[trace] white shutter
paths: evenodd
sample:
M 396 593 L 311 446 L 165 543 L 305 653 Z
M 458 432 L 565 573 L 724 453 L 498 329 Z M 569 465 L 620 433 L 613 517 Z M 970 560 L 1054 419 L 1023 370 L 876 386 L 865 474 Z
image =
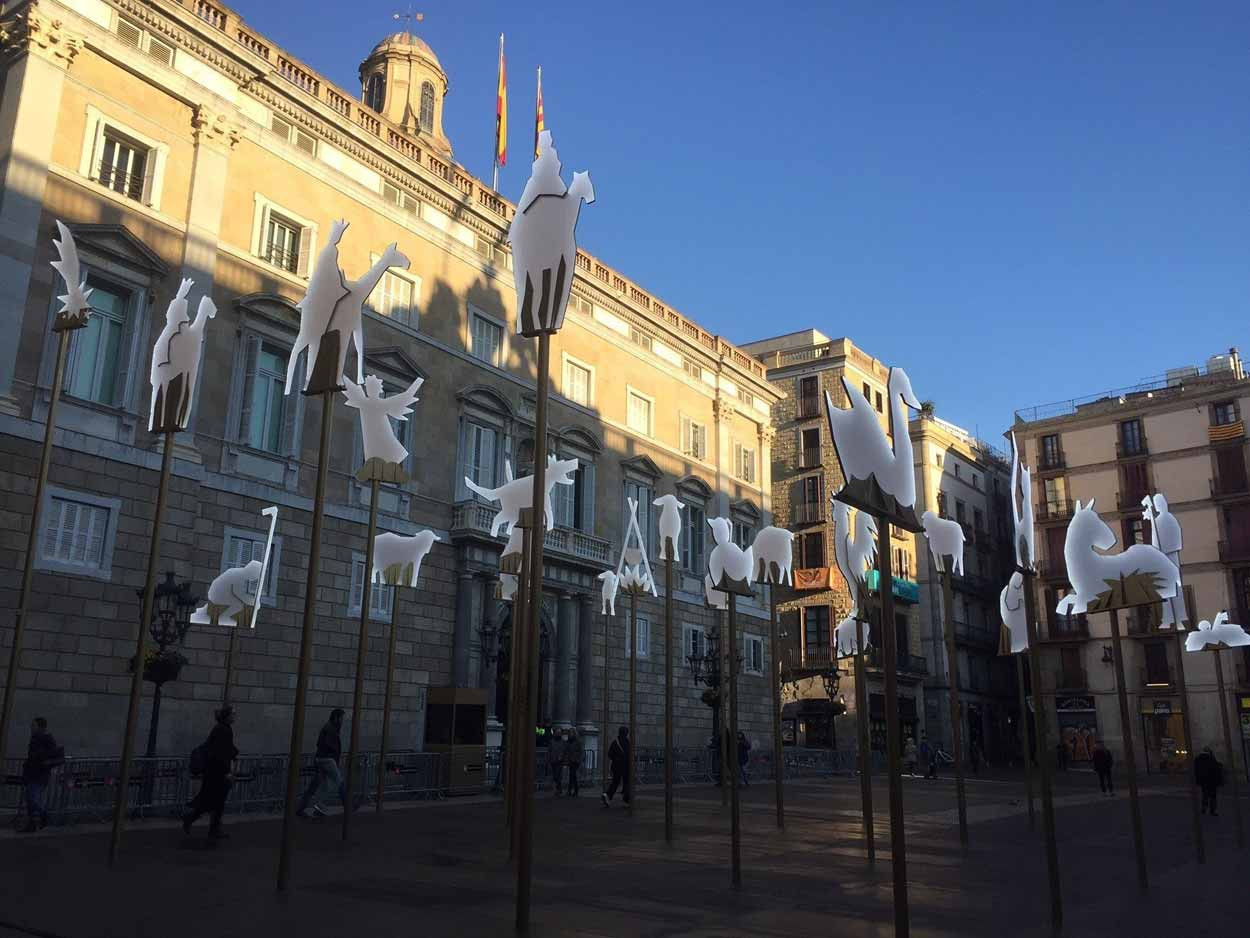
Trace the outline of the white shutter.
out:
M 73 502 L 63 501 L 62 507 L 61 523 L 56 554 L 56 558 L 65 562 L 72 562 L 77 513 L 76 506 Z
M 299 241 L 297 267 L 296 272 L 298 276 L 305 277 L 309 275 L 309 265 L 312 237 L 312 228 L 302 226 L 299 230 Z
M 362 602 L 363 588 L 364 563 L 363 559 L 354 558 L 352 564 L 352 571 L 349 602 L 349 608 L 359 611 Z
M 108 518 L 108 510 L 99 506 L 93 506 L 86 509 L 89 513 L 90 524 L 88 529 L 87 542 L 87 564 L 93 567 L 100 567 L 103 555 L 103 547 Z
M 49 497 L 46 509 L 47 516 L 45 522 L 42 551 L 42 556 L 48 559 L 57 559 L 58 536 L 65 505 L 63 501 L 53 497 Z
M 692 427 L 693 427 L 691 419 L 683 415 L 681 418 L 681 442 L 680 440 L 681 452 L 685 455 L 693 455 Z

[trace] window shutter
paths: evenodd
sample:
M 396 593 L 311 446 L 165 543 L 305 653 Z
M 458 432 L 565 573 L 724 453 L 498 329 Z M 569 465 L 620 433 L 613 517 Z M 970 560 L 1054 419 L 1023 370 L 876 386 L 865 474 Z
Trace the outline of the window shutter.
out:
M 308 227 L 302 227 L 299 231 L 299 238 L 297 268 L 296 272 L 298 276 L 305 277 L 309 275 L 309 264 L 312 236 L 312 230 Z
M 42 549 L 41 555 L 46 558 L 55 559 L 57 555 L 57 545 L 62 515 L 66 504 L 57 498 L 48 497 Z
M 583 476 L 581 514 L 579 529 L 585 532 L 593 534 L 595 527 L 596 479 L 596 469 L 594 464 L 583 462 L 578 472 Z
M 359 611 L 362 602 L 363 588 L 364 560 L 353 558 L 349 603 L 349 608 Z
M 692 422 L 689 417 L 681 416 L 681 450 L 684 455 L 693 455 Z
M 254 390 L 260 345 L 259 337 L 248 335 L 245 339 L 241 406 L 237 439 L 255 447 L 260 442 L 250 439 L 250 427 Z
M 154 148 L 146 151 L 146 156 L 144 164 L 144 177 L 141 201 L 145 204 L 151 206 L 155 200 L 154 183 L 155 170 L 158 158 L 158 150 Z
M 77 508 L 75 504 L 70 502 L 62 502 L 61 524 L 56 555 L 57 559 L 67 562 L 72 562 L 77 520 Z
M 283 399 L 283 424 L 280 445 L 280 450 L 282 454 L 293 457 L 298 455 L 299 434 L 302 396 L 294 394 Z M 302 387 L 304 382 L 304 371 L 308 363 L 308 354 L 305 354 L 297 365 L 294 374 L 295 385 L 297 389 Z
M 132 292 L 125 305 L 124 321 L 121 327 L 120 346 L 117 359 L 117 374 L 111 385 L 111 390 L 106 390 L 109 403 L 113 406 L 128 408 L 132 397 L 130 375 L 139 366 L 147 367 L 150 363 L 147 358 L 141 362 L 136 361 L 136 352 L 140 345 L 136 340 L 136 331 L 139 317 L 137 313 L 139 304 L 144 303 L 151 305 L 151 300 L 146 290 L 139 289 Z
M 103 558 L 103 546 L 108 517 L 108 510 L 99 506 L 94 506 L 88 509 L 90 522 L 87 539 L 87 560 L 90 566 L 99 567 Z

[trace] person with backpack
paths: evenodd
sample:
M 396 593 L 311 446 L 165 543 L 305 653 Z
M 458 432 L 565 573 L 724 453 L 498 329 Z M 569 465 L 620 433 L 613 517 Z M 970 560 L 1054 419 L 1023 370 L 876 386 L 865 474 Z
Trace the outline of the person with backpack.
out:
M 320 731 L 314 759 L 315 769 L 312 779 L 301 800 L 296 813 L 301 818 L 308 818 L 308 806 L 311 801 L 313 816 L 324 817 L 328 814 L 317 799 L 323 782 L 328 782 L 338 790 L 344 809 L 348 810 L 344 781 L 339 766 L 341 755 L 341 732 L 345 711 L 341 708 L 335 708 Z
M 622 789 L 624 805 L 629 806 L 632 792 L 629 769 L 630 761 L 630 746 L 629 729 L 622 725 L 618 730 L 618 736 L 609 746 L 607 754 L 611 775 L 611 781 L 608 789 L 601 794 L 602 804 L 606 809 L 614 797 L 618 787 Z
M 1216 801 L 1218 788 L 1223 784 L 1223 766 L 1215 757 L 1209 745 L 1194 760 L 1195 783 L 1201 788 L 1201 812 L 1205 814 L 1209 812 L 1212 817 L 1217 816 Z
M 227 838 L 221 827 L 225 804 L 232 782 L 232 767 L 238 751 L 233 742 L 233 723 L 236 715 L 233 707 L 227 705 L 215 712 L 216 722 L 206 741 L 192 753 L 191 766 L 193 774 L 198 770 L 201 775 L 201 786 L 188 811 L 182 817 L 182 828 L 184 835 L 189 835 L 196 820 L 205 813 L 210 814 L 209 838 L 214 840 Z
M 34 833 L 47 825 L 48 816 L 46 795 L 51 778 L 52 769 L 64 763 L 63 749 L 57 745 L 55 739 L 47 730 L 47 720 L 37 716 L 32 722 L 31 735 L 28 747 L 28 755 L 23 765 L 23 780 L 28 822 L 25 832 Z
M 566 791 L 569 797 L 579 797 L 579 772 L 583 757 L 584 748 L 579 735 L 575 729 L 569 728 L 564 731 L 564 738 L 563 757 L 568 774 Z

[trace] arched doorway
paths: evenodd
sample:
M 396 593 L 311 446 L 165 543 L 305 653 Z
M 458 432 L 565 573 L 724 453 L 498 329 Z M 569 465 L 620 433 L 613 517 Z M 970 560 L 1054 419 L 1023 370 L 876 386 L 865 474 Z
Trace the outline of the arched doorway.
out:
M 512 604 L 504 604 L 496 623 L 499 647 L 496 663 L 496 691 L 495 709 L 496 719 L 506 727 L 511 727 L 509 710 L 510 688 L 509 676 L 511 666 L 513 625 Z M 547 664 L 553 659 L 555 651 L 555 628 L 546 606 L 541 611 L 539 650 L 540 658 L 538 696 L 539 705 L 538 722 L 543 725 L 549 722 L 552 716 L 547 707 Z

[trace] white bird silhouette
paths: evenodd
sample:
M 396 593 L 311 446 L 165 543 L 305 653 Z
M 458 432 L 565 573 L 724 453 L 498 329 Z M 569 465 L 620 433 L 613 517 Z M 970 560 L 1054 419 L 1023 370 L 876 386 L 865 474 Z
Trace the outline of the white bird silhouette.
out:
M 852 406 L 848 409 L 835 407 L 829 391 L 825 392 L 826 412 L 837 455 L 847 482 L 866 481 L 873 476 L 884 492 L 894 497 L 899 505 L 911 508 L 915 503 L 915 471 L 912 447 L 908 431 L 908 408 L 919 410 L 921 405 L 904 370 L 896 367 L 890 369 L 888 383 L 890 409 L 893 431 L 893 447 L 880 423 L 877 413 L 859 389 L 855 387 L 843 375 L 842 382 Z

